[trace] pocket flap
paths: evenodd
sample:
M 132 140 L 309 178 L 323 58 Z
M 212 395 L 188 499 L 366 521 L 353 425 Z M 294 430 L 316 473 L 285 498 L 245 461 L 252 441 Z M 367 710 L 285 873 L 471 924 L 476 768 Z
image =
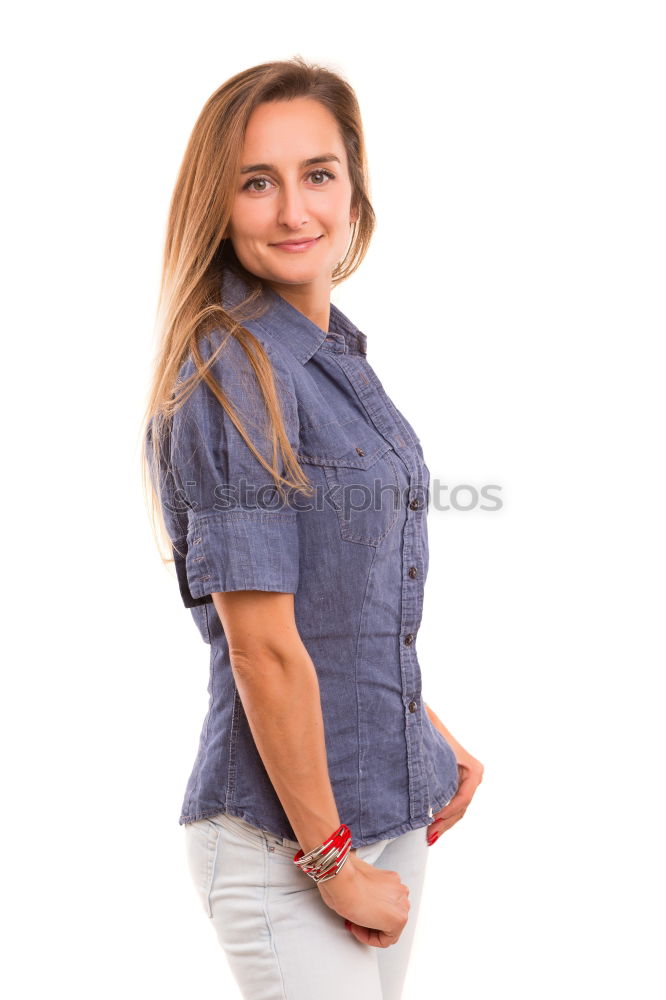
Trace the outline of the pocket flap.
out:
M 348 443 L 344 442 L 344 447 L 340 452 L 329 448 L 326 455 L 316 455 L 306 454 L 300 450 L 297 454 L 298 462 L 320 466 L 365 469 L 370 468 L 376 461 L 388 451 L 392 450 L 392 446 L 388 441 L 374 442 L 370 445 L 360 443 L 350 449 Z

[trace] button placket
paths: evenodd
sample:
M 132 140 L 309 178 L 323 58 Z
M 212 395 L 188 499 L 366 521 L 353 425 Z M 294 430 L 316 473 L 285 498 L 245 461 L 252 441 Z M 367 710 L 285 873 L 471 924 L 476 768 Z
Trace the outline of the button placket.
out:
M 407 513 L 403 535 L 401 560 L 402 568 L 402 612 L 399 638 L 403 701 L 405 707 L 411 704 L 415 707 L 409 710 L 405 727 L 410 813 L 411 818 L 423 816 L 429 807 L 429 790 L 425 767 L 420 748 L 422 737 L 421 715 L 418 711 L 419 702 L 414 700 L 414 693 L 420 691 L 420 673 L 413 640 L 420 624 L 420 616 L 423 604 L 423 585 L 417 566 L 422 556 L 419 538 L 422 530 L 422 520 L 427 514 L 426 505 L 420 495 L 424 489 L 417 439 L 409 430 L 373 372 L 365 367 L 363 359 L 339 354 L 335 359 L 345 373 L 374 426 L 392 445 L 394 455 L 400 459 L 407 473 L 408 487 L 403 499 Z
M 422 764 L 419 750 L 422 738 L 422 721 L 419 709 L 421 700 L 413 695 L 420 690 L 420 676 L 417 658 L 408 648 L 412 647 L 415 651 L 415 641 L 420 621 L 420 610 L 422 606 L 422 584 L 418 567 L 419 537 L 423 517 L 427 515 L 424 504 L 416 493 L 421 487 L 421 480 L 416 466 L 412 466 L 409 475 L 411 496 L 407 502 L 408 514 L 405 529 L 403 556 L 404 575 L 403 580 L 403 608 L 402 631 L 403 689 L 404 704 L 407 710 L 406 737 L 409 749 L 408 764 L 411 814 L 414 818 L 422 815 L 429 808 L 430 792 L 425 768 Z M 415 588 L 411 581 L 416 581 Z

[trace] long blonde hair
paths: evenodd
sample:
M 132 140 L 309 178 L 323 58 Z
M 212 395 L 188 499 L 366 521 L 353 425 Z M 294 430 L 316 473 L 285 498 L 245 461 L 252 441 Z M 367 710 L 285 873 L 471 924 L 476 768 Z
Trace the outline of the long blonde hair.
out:
M 254 109 L 262 103 L 306 97 L 319 101 L 335 117 L 345 146 L 352 189 L 351 209 L 358 209 L 347 254 L 332 272 L 332 288 L 350 276 L 359 266 L 367 252 L 376 220 L 370 200 L 366 153 L 360 111 L 353 89 L 338 73 L 295 57 L 291 60 L 267 62 L 242 71 L 226 81 L 207 100 L 195 124 L 184 155 L 169 208 L 156 322 L 158 344 L 141 436 L 144 443 L 150 427 L 153 461 L 141 447 L 142 481 L 153 524 L 167 549 L 162 561 L 171 563 L 171 546 L 161 506 L 159 470 L 162 438 L 172 417 L 203 378 L 263 467 L 270 473 L 281 496 L 285 487 L 309 492 L 312 486 L 299 465 L 286 433 L 270 361 L 260 341 L 223 308 L 220 299 L 221 278 L 227 268 L 238 271 L 249 286 L 248 307 L 260 299 L 264 281 L 249 272 L 239 263 L 227 234 L 239 174 L 246 126 Z M 231 336 L 239 341 L 255 374 L 268 413 L 268 438 L 272 443 L 272 461 L 267 461 L 257 450 L 237 414 L 209 370 Z M 215 328 L 228 332 L 205 363 L 199 349 L 202 339 Z M 190 353 L 197 368 L 190 379 L 178 383 L 179 370 Z

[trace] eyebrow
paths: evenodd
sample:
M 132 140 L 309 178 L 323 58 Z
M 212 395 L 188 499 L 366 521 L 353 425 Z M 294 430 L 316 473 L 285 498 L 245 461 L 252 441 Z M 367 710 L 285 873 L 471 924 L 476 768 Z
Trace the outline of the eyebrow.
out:
M 301 168 L 320 163 L 335 161 L 340 163 L 340 159 L 333 154 L 328 153 L 302 160 L 299 165 Z M 240 173 L 244 174 L 258 170 L 278 171 L 275 165 L 264 163 L 259 163 L 241 167 Z

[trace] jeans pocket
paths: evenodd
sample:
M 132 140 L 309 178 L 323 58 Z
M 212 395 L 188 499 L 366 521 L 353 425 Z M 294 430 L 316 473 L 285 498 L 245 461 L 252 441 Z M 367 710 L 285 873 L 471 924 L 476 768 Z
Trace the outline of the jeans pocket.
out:
M 260 828 L 235 815 L 227 813 L 220 813 L 211 817 L 211 822 L 225 831 L 230 845 L 242 842 L 259 852 L 275 860 L 279 859 L 293 864 L 294 856 L 300 849 L 300 843 L 270 832 Z M 294 871 L 298 870 L 294 865 Z
M 194 885 L 203 907 L 208 917 L 212 917 L 212 911 L 210 898 L 219 846 L 221 842 L 221 829 L 206 818 L 185 824 L 185 840 L 187 863 Z

